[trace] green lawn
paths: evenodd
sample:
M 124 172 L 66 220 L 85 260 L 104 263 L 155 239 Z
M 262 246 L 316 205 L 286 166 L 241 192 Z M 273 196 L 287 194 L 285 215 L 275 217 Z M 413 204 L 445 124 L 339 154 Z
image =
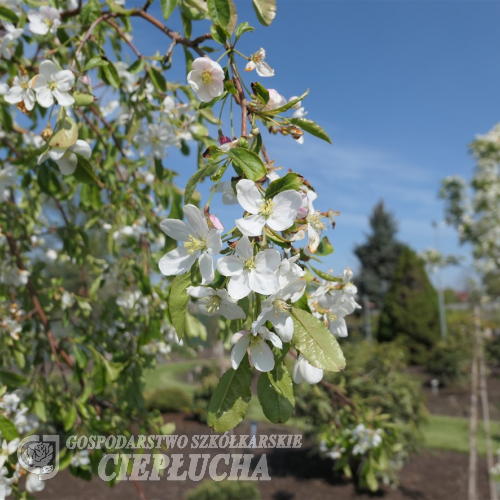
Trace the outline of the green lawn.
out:
M 468 453 L 469 449 L 469 419 L 461 417 L 451 417 L 439 415 L 431 415 L 428 422 L 423 428 L 425 440 L 423 446 L 427 448 L 454 451 Z M 214 360 L 187 360 L 189 361 L 174 362 L 161 365 L 146 375 L 146 392 L 151 394 L 160 389 L 171 387 L 180 388 L 190 395 L 194 393 L 195 385 L 180 380 L 181 376 L 198 365 L 212 363 Z M 252 397 L 246 419 L 256 421 L 266 421 L 257 396 Z M 491 422 L 494 454 L 500 447 L 500 421 Z M 486 455 L 486 445 L 481 421 L 478 427 L 478 452 L 482 455 Z M 293 419 L 288 423 L 300 428 L 300 422 Z

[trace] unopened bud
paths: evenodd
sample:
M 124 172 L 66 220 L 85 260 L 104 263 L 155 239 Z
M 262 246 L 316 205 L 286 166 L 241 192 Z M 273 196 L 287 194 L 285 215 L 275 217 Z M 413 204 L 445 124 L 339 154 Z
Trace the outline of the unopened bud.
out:
M 238 141 L 238 144 L 240 147 L 248 149 L 249 148 L 249 144 L 248 140 L 244 137 L 240 137 Z
M 45 129 L 41 132 L 41 136 L 43 139 L 43 140 L 47 142 L 50 138 L 51 137 L 53 132 L 51 128 L 50 123 L 48 123 Z
M 260 131 L 258 127 L 253 127 L 251 130 L 251 134 L 255 136 L 260 134 Z
M 231 139 L 229 137 L 225 136 L 219 136 L 219 144 L 221 145 L 226 144 L 231 142 Z

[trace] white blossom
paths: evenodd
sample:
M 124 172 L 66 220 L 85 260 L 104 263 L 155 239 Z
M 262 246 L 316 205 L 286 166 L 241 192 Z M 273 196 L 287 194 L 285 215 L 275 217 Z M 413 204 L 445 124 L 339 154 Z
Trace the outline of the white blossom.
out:
M 298 209 L 301 205 L 302 201 L 301 197 L 295 190 L 288 190 L 280 192 L 273 199 L 264 199 L 253 181 L 246 179 L 238 181 L 236 187 L 238 202 L 250 215 L 236 220 L 236 224 L 244 236 L 258 236 L 262 234 L 263 230 L 266 225 L 275 231 L 283 231 L 289 228 L 294 224 Z
M 221 230 L 209 229 L 206 219 L 201 211 L 193 205 L 189 204 L 184 207 L 184 212 L 187 222 L 176 219 L 166 219 L 161 222 L 160 227 L 170 237 L 184 243 L 184 246 L 178 247 L 162 257 L 159 263 L 160 271 L 165 275 L 170 276 L 183 274 L 191 269 L 192 265 L 199 259 L 199 264 L 203 285 L 210 284 L 214 278 L 213 258 L 219 253 L 222 247 L 221 236 Z
M 199 287 L 189 286 L 186 291 L 192 297 L 198 299 L 198 304 L 201 312 L 207 316 L 211 316 L 215 314 L 219 314 L 230 320 L 245 319 L 246 315 L 241 307 L 237 305 L 237 301 L 229 296 L 228 292 L 224 289 L 216 290 L 210 287 L 197 286 Z
M 154 157 L 160 159 L 166 157 L 166 148 L 170 146 L 174 146 L 178 145 L 178 139 L 175 134 L 172 124 L 169 122 L 164 122 L 160 124 L 148 124 L 147 128 L 141 131 L 136 138 L 140 154 L 144 153 L 149 147 Z
M 377 448 L 382 442 L 382 435 L 381 437 L 382 430 L 380 429 L 375 430 L 366 428 L 364 424 L 362 423 L 356 426 L 356 428 L 351 431 L 351 435 L 355 444 L 353 451 L 353 455 L 363 455 L 369 450 L 373 448 Z
M 223 93 L 224 89 L 224 72 L 221 66 L 207 57 L 201 57 L 194 60 L 192 64 L 192 69 L 187 76 L 187 80 L 198 97 L 203 102 L 209 102 Z
M 217 261 L 217 269 L 222 275 L 231 277 L 228 286 L 229 295 L 234 299 L 238 300 L 244 298 L 252 291 L 265 295 L 277 293 L 279 288 L 278 281 L 276 274 L 281 258 L 279 252 L 273 249 L 267 249 L 263 251 L 259 251 L 255 257 L 253 254 L 253 250 L 248 238 L 244 235 L 236 245 L 235 249 L 236 255 L 228 256 L 222 258 Z
M 0 452 L 0 470 L 4 465 L 9 456 L 17 451 L 17 448 L 21 439 L 16 438 L 11 441 L 7 441 L 6 439 L 3 439 Z
M 221 181 L 216 187 L 212 187 L 216 193 L 222 193 L 222 200 L 223 204 L 228 205 L 233 205 L 238 203 L 237 197 L 233 189 L 230 181 Z
M 89 144 L 83 140 L 77 140 L 76 143 L 68 148 L 59 148 L 55 147 L 51 148 L 46 152 L 41 155 L 38 159 L 38 163 L 39 165 L 48 159 L 53 160 L 58 166 L 61 172 L 65 175 L 70 175 L 74 173 L 78 164 L 78 154 L 87 159 L 90 159 L 92 151 Z
M 80 450 L 75 453 L 71 459 L 71 466 L 73 467 L 86 466 L 90 464 L 89 451 L 87 450 Z
M 56 34 L 58 28 L 61 24 L 61 17 L 59 12 L 56 8 L 48 6 L 41 6 L 38 12 L 30 9 L 27 15 L 30 22 L 29 24 L 29 28 L 32 33 L 42 35 L 46 35 L 47 33 Z
M 36 94 L 37 102 L 43 107 L 47 108 L 53 105 L 55 101 L 62 106 L 69 106 L 74 104 L 74 99 L 69 93 L 75 82 L 75 75 L 69 70 L 59 70 L 55 64 L 49 60 L 45 60 L 40 65 L 39 74 L 32 79 L 32 87 Z
M 269 95 L 269 100 L 268 102 L 263 109 L 267 111 L 270 111 L 281 107 L 288 103 L 287 102 L 286 98 L 281 95 L 274 89 L 268 89 Z
M 313 367 L 301 353 L 297 359 L 295 363 L 292 375 L 293 381 L 298 384 L 304 381 L 310 384 L 315 384 L 321 381 L 323 377 L 323 370 L 319 368 Z
M 260 48 L 259 51 L 255 52 L 251 57 L 245 68 L 245 71 L 251 71 L 255 69 L 258 75 L 262 77 L 271 77 L 275 75 L 274 71 L 265 61 L 266 51 L 262 48 Z
M 30 80 L 27 74 L 19 71 L 17 76 L 14 77 L 12 86 L 6 94 L 5 93 L 4 99 L 11 104 L 15 104 L 23 102 L 26 109 L 30 112 L 33 108 L 35 103 L 35 93 L 30 87 Z
M 34 472 L 30 472 L 27 477 L 26 484 L 26 490 L 30 493 L 36 493 L 42 491 L 45 487 L 45 481 L 39 479 L 39 472 L 35 471 Z
M 278 336 L 270 331 L 266 328 L 262 327 L 257 332 L 241 331 L 234 334 L 231 339 L 232 350 L 231 353 L 231 361 L 232 367 L 236 370 L 239 366 L 249 348 L 251 361 L 257 370 L 264 372 L 268 372 L 274 368 L 274 356 L 272 350 L 266 342 L 267 339 L 277 348 L 282 348 L 282 343 Z
M 15 185 L 17 181 L 17 168 L 11 165 L 7 165 L 0 169 L 0 204 L 8 200 L 10 195 L 9 188 Z

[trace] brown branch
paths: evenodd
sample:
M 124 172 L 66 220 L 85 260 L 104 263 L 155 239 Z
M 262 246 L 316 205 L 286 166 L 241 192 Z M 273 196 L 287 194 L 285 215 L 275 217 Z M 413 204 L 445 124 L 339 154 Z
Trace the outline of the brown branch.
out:
M 105 22 L 115 29 L 115 30 L 125 43 L 128 44 L 135 54 L 139 59 L 142 59 L 143 57 L 133 43 L 129 40 L 125 34 L 115 22 L 109 19 L 105 19 Z
M 34 307 L 39 317 L 46 334 L 46 336 L 56 363 L 60 369 L 66 389 L 68 389 L 68 385 L 59 356 L 60 356 L 70 368 L 73 368 L 73 362 L 66 352 L 62 349 L 60 347 L 54 335 L 47 317 L 38 297 L 38 293 L 30 276 L 28 277 L 27 288 Z M 15 258 L 18 269 L 22 270 L 26 270 L 24 265 L 22 259 L 16 240 L 10 233 L 6 232 L 5 234 L 12 256 Z
M 238 103 L 241 107 L 242 116 L 241 119 L 241 136 L 247 136 L 247 100 L 239 77 L 236 65 L 234 61 L 231 56 L 231 66 L 233 74 L 233 78 L 235 86 L 238 92 L 239 101 Z

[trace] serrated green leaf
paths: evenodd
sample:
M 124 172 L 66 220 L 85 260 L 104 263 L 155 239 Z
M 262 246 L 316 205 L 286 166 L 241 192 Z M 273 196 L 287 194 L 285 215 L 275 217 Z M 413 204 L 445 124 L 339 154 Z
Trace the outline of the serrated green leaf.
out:
M 88 159 L 78 155 L 78 162 L 77 167 L 74 173 L 75 178 L 79 181 L 86 184 L 100 184 L 100 182 L 94 171 L 92 166 Z
M 117 88 L 121 87 L 120 86 L 120 78 L 114 64 L 111 63 L 101 68 L 108 83 L 114 87 Z
M 19 434 L 16 427 L 13 422 L 6 417 L 0 414 L 0 435 L 8 441 L 11 441 L 19 437 Z
M 319 270 L 311 266 L 311 268 L 317 275 L 319 277 L 328 281 L 333 282 L 341 282 L 342 280 L 341 278 L 334 276 Z
M 309 119 L 303 118 L 292 118 L 288 120 L 293 124 L 299 127 L 310 134 L 323 140 L 331 144 L 333 143 L 330 138 L 323 128 L 313 121 Z
M 235 32 L 235 40 L 238 41 L 238 40 L 245 32 L 249 32 L 254 31 L 254 27 L 250 26 L 248 22 L 243 22 L 236 27 Z
M 251 397 L 251 391 L 250 387 L 252 378 L 252 374 L 247 354 L 245 356 L 236 370 L 230 368 L 220 379 L 209 404 L 207 422 L 210 427 L 217 432 L 224 432 L 232 429 L 241 422 L 246 414 Z
M 341 349 L 337 341 L 333 335 L 320 320 L 304 310 L 292 307 L 292 316 L 294 324 L 294 328 L 293 341 L 295 346 L 308 361 L 312 365 L 323 370 L 337 372 L 344 369 L 346 362 Z
M 268 114 L 274 115 L 279 114 L 288 110 L 303 100 L 309 93 L 309 88 L 308 90 L 298 97 L 289 101 L 289 102 L 282 106 L 266 112 Z
M 227 40 L 228 34 L 224 28 L 217 24 L 213 24 L 210 29 L 212 36 L 213 40 L 222 45 L 226 45 L 225 44 Z
M 75 121 L 65 113 L 63 113 L 57 122 L 52 135 L 48 143 L 50 147 L 55 148 L 67 149 L 75 144 L 78 139 L 78 127 Z
M 174 10 L 178 3 L 178 0 L 160 0 L 161 7 L 162 13 L 164 17 L 165 20 L 169 20 L 168 19 Z
M 259 401 L 266 417 L 273 423 L 284 423 L 289 420 L 293 412 L 295 404 L 294 390 L 291 376 L 286 367 L 283 363 L 277 363 L 272 371 L 261 374 L 258 381 L 257 390 Z
M 207 0 L 208 11 L 211 19 L 216 24 L 218 24 L 224 28 L 226 28 L 230 20 L 230 6 L 228 0 Z
M 276 0 L 253 0 L 253 5 L 258 18 L 261 23 L 266 26 L 270 25 L 274 19 L 276 15 Z
M 168 301 L 168 308 L 171 319 L 179 340 L 181 340 L 185 333 L 187 308 L 190 298 L 186 291 L 188 287 L 192 284 L 191 276 L 191 272 L 186 273 L 175 277 L 172 281 L 170 295 Z
M 93 68 L 98 67 L 103 67 L 108 65 L 109 61 L 102 59 L 102 57 L 98 56 L 93 56 L 85 65 L 83 71 L 87 71 Z
M 11 10 L 3 5 L 0 5 L 0 20 L 2 20 L 10 22 L 14 24 L 18 24 L 19 20 L 18 16 Z
M 335 251 L 329 240 L 327 236 L 323 237 L 318 247 L 316 254 L 318 256 L 326 256 L 331 254 Z
M 269 100 L 269 91 L 263 86 L 258 82 L 255 82 L 252 84 L 252 88 L 258 97 L 260 97 L 263 104 L 267 104 Z
M 271 182 L 267 189 L 265 194 L 265 198 L 269 199 L 274 197 L 279 193 L 288 190 L 293 190 L 297 191 L 303 183 L 303 177 L 296 173 L 287 173 L 285 176 L 275 180 L 276 181 Z
M 167 90 L 167 86 L 166 81 L 162 73 L 153 67 L 151 66 L 149 69 L 149 75 L 152 82 L 156 89 L 160 92 L 165 93 Z
M 193 194 L 199 181 L 208 174 L 206 173 L 214 166 L 210 163 L 208 163 L 194 173 L 188 181 L 185 189 L 184 196 L 184 200 L 185 204 L 191 203 L 190 202 Z
M 233 165 L 241 169 L 247 178 L 254 181 L 257 181 L 261 179 L 267 174 L 267 170 L 259 156 L 255 152 L 239 147 L 228 150 L 227 154 L 233 161 Z

